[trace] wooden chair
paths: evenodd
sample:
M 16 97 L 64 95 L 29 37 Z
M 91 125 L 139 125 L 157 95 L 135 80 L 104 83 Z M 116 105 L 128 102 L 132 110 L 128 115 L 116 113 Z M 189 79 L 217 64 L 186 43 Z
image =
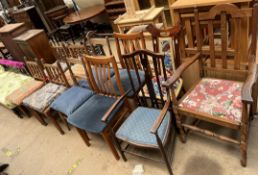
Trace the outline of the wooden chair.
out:
M 178 39 L 182 31 L 182 27 L 179 25 L 177 25 L 173 27 L 160 29 L 155 26 L 155 25 L 151 24 L 147 26 L 146 27 L 146 31 L 150 33 L 151 35 L 152 40 L 153 50 L 155 53 L 161 53 L 165 55 L 164 62 L 165 68 L 167 72 L 167 76 L 169 77 L 173 75 L 174 70 L 180 65 L 179 46 L 179 41 Z M 183 79 L 180 78 L 176 84 L 175 88 L 175 92 L 176 96 L 177 97 L 181 91 L 181 88 L 184 92 L 185 91 L 183 87 Z
M 85 55 L 82 61 L 84 62 L 86 73 L 92 86 L 92 89 L 96 94 L 91 97 L 75 111 L 72 115 L 68 116 L 68 122 L 81 130 L 82 132 L 81 136 L 86 143 L 89 141 L 87 135 L 86 137 L 86 132 L 100 134 L 108 145 L 112 152 L 115 158 L 118 160 L 119 156 L 113 144 L 113 134 L 112 129 L 116 128 L 121 118 L 117 116 L 118 111 L 123 116 L 128 110 L 126 109 L 121 111 L 123 105 L 125 101 L 126 92 L 125 94 L 120 81 L 119 74 L 116 62 L 114 57 L 112 56 L 107 57 L 101 56 L 96 57 Z M 117 91 L 115 91 L 113 82 L 111 80 L 111 69 L 113 69 L 115 74 L 116 82 L 114 82 L 118 85 L 121 96 L 118 95 Z
M 122 55 L 124 54 L 128 54 L 140 49 L 146 49 L 146 46 L 143 34 L 142 32 L 140 33 L 126 34 L 114 33 L 114 35 L 116 46 L 117 52 L 121 66 L 122 68 L 126 68 L 126 66 L 124 62 L 123 63 Z M 138 65 L 138 60 L 137 63 Z
M 64 60 L 67 56 L 68 58 L 68 53 L 66 52 L 68 52 L 65 46 L 65 43 L 63 42 L 50 42 L 50 45 L 54 54 L 55 58 L 58 60 Z
M 133 62 L 134 68 L 138 76 L 138 81 L 140 81 L 140 77 L 138 73 L 138 67 L 136 64 L 137 56 L 139 56 L 142 69 L 145 73 L 146 84 L 149 94 L 147 99 L 145 95 L 144 88 L 142 88 L 140 92 L 143 97 L 139 102 L 140 106 L 135 109 L 128 117 L 115 134 L 119 140 L 117 143 L 118 147 L 123 158 L 126 162 L 125 153 L 136 155 L 165 163 L 170 174 L 172 175 L 171 163 L 173 144 L 175 140 L 175 129 L 172 125 L 172 112 L 170 112 L 171 108 L 171 101 L 168 88 L 162 88 L 162 82 L 167 80 L 167 72 L 164 63 L 164 55 L 155 53 L 147 50 L 139 50 L 123 56 L 124 62 L 127 65 L 129 61 Z M 154 151 L 159 155 L 158 159 L 152 156 L 151 158 L 142 151 L 148 149 Z M 128 73 L 131 81 L 130 69 L 128 67 Z M 164 76 L 164 80 L 160 79 Z M 134 86 L 132 81 L 131 80 L 132 86 Z M 122 141 L 120 145 L 119 141 Z
M 200 74 L 202 79 L 195 85 L 179 100 L 175 99 L 175 95 L 172 91 L 173 108 L 177 121 L 177 125 L 180 131 L 180 138 L 185 143 L 186 132 L 190 131 L 196 131 L 203 134 L 214 137 L 218 139 L 239 145 L 241 152 L 241 162 L 242 166 L 246 166 L 247 156 L 247 145 L 249 126 L 249 116 L 252 112 L 249 107 L 255 108 L 253 101 L 257 101 L 257 90 L 251 90 L 255 87 L 257 70 L 255 61 L 256 53 L 257 19 L 258 9 L 256 4 L 253 10 L 253 21 L 252 42 L 249 54 L 249 64 L 242 63 L 239 54 L 240 41 L 236 39 L 234 43 L 229 43 L 228 37 L 230 33 L 236 38 L 241 38 L 241 21 L 252 15 L 252 10 L 248 9 L 242 10 L 232 4 L 221 4 L 213 7 L 206 14 L 200 15 L 197 9 L 195 9 L 195 28 L 197 44 L 199 53 L 187 59 L 180 65 L 171 78 L 164 83 L 165 88 L 172 87 L 186 69 L 196 61 L 198 61 L 200 66 Z M 230 138 L 212 131 L 198 127 L 199 121 L 204 121 L 235 130 L 240 131 L 240 138 L 236 139 Z M 221 45 L 214 45 L 214 33 L 215 29 L 212 21 L 220 19 Z M 201 36 L 200 24 L 205 22 L 208 26 L 209 45 L 205 46 L 202 41 Z M 183 117 L 189 117 L 195 119 L 192 124 Z M 229 28 L 228 22 L 233 20 L 234 28 Z M 235 81 L 232 80 L 242 80 L 245 82 Z
M 71 58 L 66 60 L 69 76 L 74 83 L 72 83 L 67 79 L 67 75 L 64 76 L 66 77 L 67 81 L 71 87 L 66 90 L 51 103 L 50 107 L 57 112 L 59 116 L 67 126 L 68 130 L 70 130 L 70 127 L 67 121 L 67 117 L 69 116 L 75 111 L 86 101 L 94 94 L 92 90 L 89 90 L 92 88 L 89 88 L 85 87 L 86 82 L 82 82 L 82 76 L 76 76 L 73 71 L 73 66 L 72 68 L 71 64 L 81 65 L 83 67 L 83 66 L 81 61 L 82 60 L 78 59 Z M 80 134 L 80 135 L 84 133 L 83 132 L 77 128 L 77 129 Z M 84 76 L 85 78 L 85 72 L 84 67 L 83 70 Z M 89 142 L 87 140 L 86 144 L 89 146 Z
M 39 117 L 38 113 L 44 116 L 49 117 L 55 126 L 61 134 L 65 134 L 61 127 L 57 121 L 56 117 L 52 115 L 50 108 L 50 105 L 54 100 L 57 97 L 67 89 L 65 88 L 70 86 L 69 85 L 67 81 L 62 68 L 58 60 L 55 64 L 45 64 L 43 58 L 39 64 L 41 69 L 43 64 L 43 67 L 42 72 L 46 71 L 48 79 L 49 82 L 44 86 L 23 100 L 23 105 L 24 105 L 29 108 Z M 40 118 L 43 120 L 42 123 L 45 123 L 43 118 Z

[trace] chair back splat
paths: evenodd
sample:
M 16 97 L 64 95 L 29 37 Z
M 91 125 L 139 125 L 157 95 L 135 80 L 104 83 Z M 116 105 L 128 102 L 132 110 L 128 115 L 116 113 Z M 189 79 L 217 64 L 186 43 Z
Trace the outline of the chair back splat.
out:
M 93 91 L 105 95 L 118 97 L 120 94 L 124 94 L 124 90 L 120 80 L 120 77 L 118 69 L 117 64 L 114 57 L 112 56 L 93 56 L 85 55 L 82 59 L 83 65 L 85 66 L 86 74 L 87 76 L 88 74 L 89 81 L 91 85 Z M 111 72 L 114 71 L 115 77 L 116 82 L 113 82 L 111 78 L 112 77 Z
M 42 65 L 38 59 L 36 57 L 35 60 L 37 61 L 29 61 L 25 58 L 24 58 L 26 66 L 31 76 L 37 80 L 39 80 L 45 82 L 47 81 L 47 77 L 44 71 L 44 69 Z
M 124 54 L 128 54 L 140 49 L 146 49 L 146 46 L 143 34 L 143 33 L 124 34 L 123 34 L 115 33 L 114 34 L 116 46 L 117 51 L 120 63 L 123 69 L 124 68 L 126 67 L 123 59 L 122 60 L 122 55 Z
M 50 82 L 54 83 L 68 87 L 70 86 L 65 75 L 63 70 L 58 59 L 56 62 L 57 63 L 51 64 L 44 63 L 44 61 L 45 60 L 41 59 L 42 64 L 48 75 L 48 78 Z
M 248 67 L 241 57 L 241 52 L 240 43 L 238 38 L 241 38 L 241 26 L 244 19 L 245 21 L 247 17 L 251 17 L 252 13 L 252 8 L 244 9 L 239 9 L 236 5 L 232 4 L 223 4 L 212 7 L 209 12 L 205 13 L 198 12 L 198 8 L 194 10 L 194 15 L 196 43 L 195 50 L 201 52 L 203 56 L 200 60 L 201 72 L 201 76 L 207 76 L 212 77 L 243 80 L 246 76 L 248 72 Z M 189 53 L 195 49 L 188 49 Z
M 167 79 L 167 75 L 164 63 L 164 55 L 162 54 L 153 53 L 153 52 L 146 50 L 138 50 L 130 54 L 123 55 L 122 57 L 126 67 L 132 87 L 133 91 L 135 91 L 135 85 L 132 77 L 132 69 L 135 71 L 138 82 L 140 84 L 142 80 L 141 81 L 139 72 L 144 70 L 145 78 L 146 86 L 145 86 L 140 89 L 140 93 L 139 96 L 144 98 L 140 98 L 139 102 L 141 105 L 148 106 L 148 100 L 146 99 L 150 99 L 151 106 L 154 107 L 160 108 L 160 104 L 163 107 L 166 99 L 167 99 L 168 91 L 166 88 L 162 88 L 162 81 L 166 81 Z M 140 68 L 137 64 L 137 60 L 139 57 Z M 148 95 L 145 94 L 147 93 Z
M 166 55 L 167 50 L 172 50 L 173 61 L 172 65 L 173 69 L 177 68 L 180 64 L 179 47 L 179 37 L 180 33 L 182 30 L 180 25 L 176 25 L 176 26 L 164 29 L 158 29 L 155 25 L 151 24 L 146 27 L 146 30 L 150 33 L 152 37 L 153 51 L 157 53 L 165 53 Z M 169 49 L 166 47 L 170 47 Z

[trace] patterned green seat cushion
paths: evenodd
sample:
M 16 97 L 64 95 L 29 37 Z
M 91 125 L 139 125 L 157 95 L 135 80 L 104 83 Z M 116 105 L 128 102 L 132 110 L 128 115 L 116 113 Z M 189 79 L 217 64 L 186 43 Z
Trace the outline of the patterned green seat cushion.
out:
M 21 74 L 18 74 L 13 72 L 5 71 L 7 72 L 2 72 L 0 75 L 0 83 L 1 81 L 0 88 L 0 103 L 4 106 L 10 109 L 14 108 L 16 106 L 11 102 L 6 98 L 11 94 L 11 93 L 17 89 L 21 88 L 25 83 L 31 80 L 32 80 L 32 78 Z

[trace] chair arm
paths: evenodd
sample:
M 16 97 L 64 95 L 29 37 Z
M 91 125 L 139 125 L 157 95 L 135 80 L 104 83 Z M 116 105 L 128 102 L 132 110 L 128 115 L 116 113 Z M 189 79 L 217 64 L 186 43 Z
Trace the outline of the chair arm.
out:
M 106 122 L 108 119 L 110 115 L 113 111 L 125 98 L 130 91 L 129 90 L 126 92 L 115 101 L 115 103 L 113 103 L 113 104 L 109 109 L 104 115 L 101 120 L 102 122 Z
M 181 64 L 178 68 L 178 69 L 175 70 L 172 76 L 173 77 L 170 77 L 167 81 L 162 84 L 162 86 L 168 87 L 172 87 L 175 82 L 179 79 L 184 71 L 197 60 L 198 60 L 201 54 L 199 52 L 197 53 L 193 56 L 185 59 L 187 60 Z
M 252 91 L 253 86 L 256 82 L 257 76 L 257 64 L 255 62 L 251 62 L 253 63 L 249 64 L 249 70 L 247 78 L 243 85 L 241 94 L 242 102 L 248 103 L 252 103 L 253 102 Z M 253 61 L 254 59 L 255 61 L 255 57 L 253 54 L 252 57 L 254 57 Z
M 159 116 L 156 120 L 152 127 L 150 132 L 153 134 L 156 134 L 158 129 L 160 126 L 166 115 L 168 111 L 169 105 L 170 107 L 170 101 L 171 103 L 170 97 L 166 102 L 162 110 L 161 111 Z

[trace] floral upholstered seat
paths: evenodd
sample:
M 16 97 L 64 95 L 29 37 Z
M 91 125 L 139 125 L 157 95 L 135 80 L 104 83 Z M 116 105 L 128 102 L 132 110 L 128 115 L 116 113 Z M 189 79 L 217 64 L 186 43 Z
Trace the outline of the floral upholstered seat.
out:
M 12 92 L 7 98 L 8 100 L 17 105 L 20 105 L 25 98 L 37 90 L 41 88 L 44 84 L 43 82 L 39 81 L 32 79 L 34 80 L 31 80 L 27 82 L 21 87 Z
M 37 111 L 42 112 L 53 102 L 56 97 L 66 90 L 66 86 L 65 88 L 64 86 L 51 83 L 48 83 L 40 89 L 35 92 L 23 100 L 23 104 L 26 106 L 30 107 Z
M 219 79 L 203 78 L 198 84 L 179 104 L 180 110 L 189 110 L 213 117 L 219 117 L 223 119 L 232 121 L 237 122 L 241 122 L 242 110 L 241 91 L 242 87 L 242 83 L 240 82 L 225 80 Z

